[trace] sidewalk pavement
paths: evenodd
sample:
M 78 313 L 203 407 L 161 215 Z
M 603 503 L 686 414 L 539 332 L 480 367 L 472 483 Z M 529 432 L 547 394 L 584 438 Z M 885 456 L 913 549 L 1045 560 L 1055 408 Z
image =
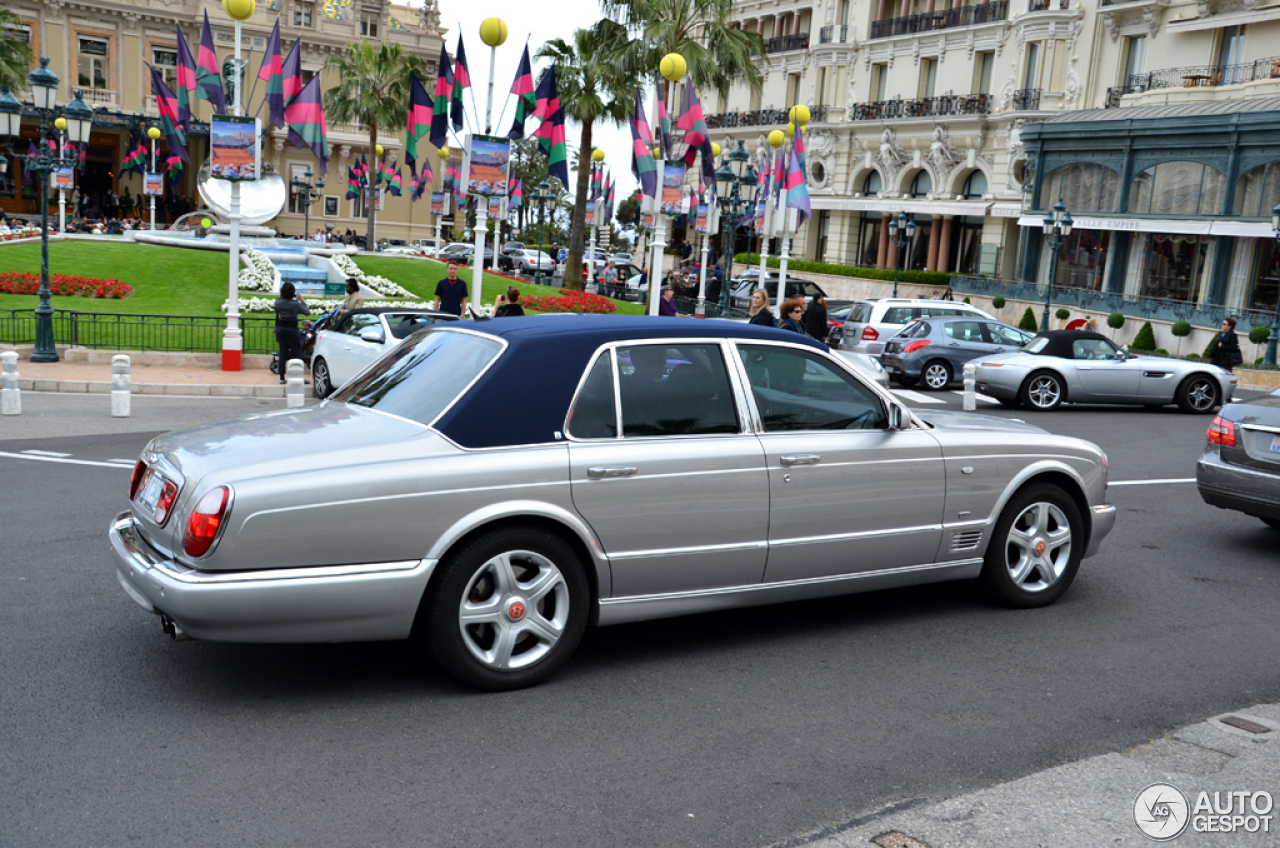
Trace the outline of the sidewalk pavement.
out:
M 776 848 L 1044 848 L 1096 846 L 1144 846 L 1154 844 L 1136 824 L 1136 806 L 1159 838 L 1177 846 L 1224 846 L 1246 848 L 1280 845 L 1280 763 L 1280 704 L 1264 704 L 1218 716 L 1125 751 L 1092 757 L 938 803 L 903 801 L 848 821 L 774 844 Z M 1186 796 L 1185 807 L 1171 789 L 1143 790 L 1157 783 L 1170 784 Z M 1185 829 L 1174 839 L 1168 837 L 1185 821 Z M 1165 806 L 1144 803 L 1152 800 L 1170 802 Z M 1228 792 L 1246 794 L 1228 800 Z M 1203 805 L 1220 805 L 1206 813 Z M 1224 827 L 1235 827 L 1235 832 L 1220 832 Z M 1234 809 L 1222 816 L 1229 802 Z
M 285 387 L 278 376 L 269 371 L 270 355 L 245 355 L 242 371 L 222 371 L 220 354 L 173 353 L 124 351 L 131 359 L 131 389 L 133 394 L 279 398 L 285 397 Z M 23 357 L 18 363 L 20 390 L 71 393 L 109 393 L 111 385 L 111 359 L 118 351 L 107 351 L 58 348 L 61 361 L 54 363 L 34 363 Z M 315 396 L 306 375 L 305 395 L 309 398 Z M 29 356 L 29 348 L 20 351 L 20 357 Z

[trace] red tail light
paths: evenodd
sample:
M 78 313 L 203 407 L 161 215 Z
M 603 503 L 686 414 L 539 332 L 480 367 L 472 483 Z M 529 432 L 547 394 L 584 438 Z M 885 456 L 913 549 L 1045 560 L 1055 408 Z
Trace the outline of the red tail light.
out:
M 866 326 L 862 332 L 861 337 L 862 341 L 874 341 L 878 340 L 879 334 L 875 328 L 871 326 Z
M 842 326 L 842 322 L 828 318 L 828 326 L 831 327 Z
M 132 475 L 129 491 L 129 497 L 131 501 L 135 498 L 139 486 L 147 469 L 145 461 L 139 460 L 135 466 Z
M 1214 418 L 1209 427 L 1207 433 L 1208 443 L 1233 447 L 1237 446 L 1235 427 L 1234 422 L 1219 415 Z
M 203 496 L 190 515 L 183 539 L 183 549 L 190 556 L 198 558 L 208 553 L 217 537 L 230 500 L 230 490 L 223 485 L 209 491 Z
M 153 519 L 157 525 L 162 525 L 166 522 L 178 494 L 178 488 L 176 484 L 166 479 L 163 484 L 161 491 L 156 503 Z
M 917 340 L 908 343 L 903 349 L 902 353 L 907 354 L 923 348 L 931 344 L 931 340 Z

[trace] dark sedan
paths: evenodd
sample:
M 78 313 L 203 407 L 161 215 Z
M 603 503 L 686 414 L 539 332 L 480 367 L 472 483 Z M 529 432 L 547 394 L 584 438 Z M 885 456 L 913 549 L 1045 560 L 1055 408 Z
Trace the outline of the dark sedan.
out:
M 1215 417 L 1208 430 L 1205 450 L 1197 465 L 1197 485 L 1202 498 L 1208 505 L 1239 511 L 1258 518 L 1271 527 L 1280 529 L 1280 389 L 1266 396 L 1229 404 Z
M 951 316 L 916 320 L 886 343 L 881 362 L 893 381 L 910 387 L 920 381 L 923 387 L 934 390 L 944 390 L 962 371 L 964 364 L 976 358 L 1022 349 L 1035 336 L 998 321 L 979 319 L 975 316 Z

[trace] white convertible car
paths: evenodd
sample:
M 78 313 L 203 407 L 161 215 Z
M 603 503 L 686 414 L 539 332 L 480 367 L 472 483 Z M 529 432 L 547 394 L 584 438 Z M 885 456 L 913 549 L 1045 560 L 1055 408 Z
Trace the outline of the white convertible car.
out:
M 371 308 L 352 311 L 340 317 L 332 329 L 322 330 L 317 336 L 311 361 L 314 392 L 318 399 L 324 399 L 414 332 L 442 322 L 458 320 L 455 316 L 441 312 L 387 308 Z

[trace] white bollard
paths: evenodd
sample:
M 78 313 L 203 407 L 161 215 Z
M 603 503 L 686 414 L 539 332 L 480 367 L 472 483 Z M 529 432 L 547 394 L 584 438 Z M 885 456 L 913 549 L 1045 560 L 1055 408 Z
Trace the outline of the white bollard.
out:
M 21 399 L 19 387 L 19 375 L 17 369 L 18 354 L 14 351 L 7 351 L 0 354 L 0 363 L 2 363 L 2 372 L 0 372 L 0 412 L 4 415 L 21 415 Z
M 976 383 L 976 367 L 973 363 L 968 363 L 963 366 L 964 387 L 963 406 L 964 411 L 974 411 L 976 407 L 975 387 Z
M 290 359 L 287 364 L 287 377 L 286 396 L 288 408 L 302 407 L 305 401 L 304 380 L 303 374 L 304 364 L 301 359 Z
M 131 365 L 129 355 L 117 354 L 112 357 L 111 410 L 112 417 L 129 417 L 131 404 L 130 371 Z

